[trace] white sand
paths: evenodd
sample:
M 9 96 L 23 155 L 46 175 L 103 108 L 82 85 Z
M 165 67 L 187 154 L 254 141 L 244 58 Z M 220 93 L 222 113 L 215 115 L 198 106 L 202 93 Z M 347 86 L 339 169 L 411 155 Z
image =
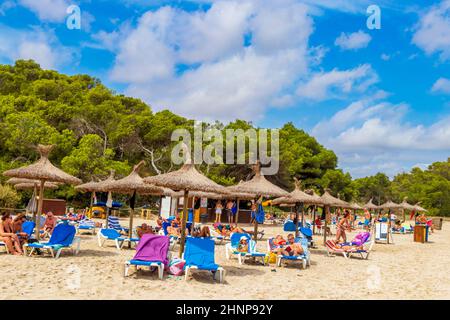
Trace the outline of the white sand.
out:
M 227 271 L 225 284 L 214 282 L 208 272 L 196 272 L 193 279 L 187 282 L 182 279 L 168 278 L 166 273 L 163 281 L 158 280 L 156 275 L 145 271 L 137 273 L 132 272 L 128 278 L 123 278 L 124 260 L 132 258 L 134 250 L 125 249 L 119 252 L 110 241 L 106 248 L 99 248 L 94 235 L 82 235 L 81 252 L 75 257 L 68 252 L 57 259 L 46 257 L 18 257 L 0 253 L 0 273 L 3 274 L 0 295 L 0 299 L 217 299 L 450 299 L 450 274 L 447 269 L 450 264 L 450 230 L 447 222 L 441 231 L 436 231 L 430 238 L 431 242 L 426 244 L 414 243 L 412 235 L 394 235 L 395 244 L 376 244 L 368 260 L 353 259 L 347 260 L 341 256 L 327 257 L 322 246 L 312 252 L 312 266 L 304 270 L 294 265 L 286 267 L 276 268 L 254 264 L 239 266 L 237 260 L 226 261 L 224 245 L 216 245 L 216 262 L 222 265 Z M 266 236 L 282 233 L 281 227 L 265 226 Z M 266 252 L 266 240 L 258 242 L 258 248 Z M 315 236 L 316 241 L 321 245 L 321 237 Z M 175 252 L 179 251 L 176 245 Z M 122 223 L 126 225 L 126 219 Z

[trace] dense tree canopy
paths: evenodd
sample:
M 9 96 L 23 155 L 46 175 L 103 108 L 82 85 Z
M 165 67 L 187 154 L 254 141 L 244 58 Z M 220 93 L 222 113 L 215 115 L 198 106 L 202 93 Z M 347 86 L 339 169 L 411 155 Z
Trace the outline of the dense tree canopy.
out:
M 96 178 L 104 178 L 112 168 L 121 176 L 127 174 L 133 165 L 142 159 L 148 160 L 143 174 L 156 174 L 176 169 L 170 160 L 172 145 L 171 136 L 174 129 L 185 129 L 193 133 L 194 120 L 184 118 L 166 110 L 154 113 L 148 105 L 138 99 L 116 94 L 96 79 L 87 75 L 68 76 L 51 70 L 43 70 L 33 61 L 18 60 L 14 66 L 0 64 L 0 155 L 0 172 L 35 161 L 38 156 L 32 147 L 38 143 L 55 144 L 56 148 L 51 155 L 51 161 L 69 173 L 86 181 Z M 267 178 L 287 190 L 293 189 L 293 177 L 300 178 L 304 188 L 312 188 L 319 192 L 328 187 L 343 199 L 364 202 L 374 196 L 376 204 L 389 199 L 400 201 L 407 196 L 410 202 L 421 202 L 424 207 L 431 208 L 435 214 L 450 214 L 450 161 L 432 164 L 428 170 L 413 169 L 411 173 L 398 174 L 391 182 L 387 176 L 381 173 L 371 177 L 353 180 L 350 175 L 337 168 L 337 158 L 334 152 L 323 147 L 312 136 L 288 122 L 279 131 L 280 165 L 278 174 Z M 224 185 L 230 185 L 251 177 L 252 171 L 249 165 L 203 164 L 199 168 L 212 179 Z M 224 138 L 226 129 L 256 129 L 252 123 L 240 120 L 229 123 L 202 123 L 203 129 L 214 128 L 222 131 Z M 55 191 L 55 195 L 75 202 L 85 200 L 70 187 L 65 187 Z M 4 187 L 3 194 L 9 195 L 15 191 Z M 19 201 L 19 197 L 11 196 L 12 203 Z M 251 139 L 246 138 L 245 143 L 248 148 Z M 7 178 L 0 176 L 0 182 L 4 182 Z

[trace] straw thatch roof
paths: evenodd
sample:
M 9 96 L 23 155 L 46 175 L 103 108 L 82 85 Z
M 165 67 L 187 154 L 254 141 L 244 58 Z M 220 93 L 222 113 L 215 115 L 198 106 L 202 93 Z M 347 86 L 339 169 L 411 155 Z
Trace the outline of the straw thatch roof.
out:
M 326 205 L 333 207 L 347 208 L 351 208 L 350 207 L 349 203 L 346 202 L 331 195 L 329 191 L 331 190 L 327 189 L 321 197 L 322 199 L 323 204 Z
M 302 191 L 300 182 L 298 179 L 294 178 L 295 182 L 295 189 L 290 193 L 286 196 L 274 199 L 271 204 L 295 204 L 299 203 L 310 204 L 320 204 L 321 200 L 314 197 Z
M 140 161 L 137 165 L 134 166 L 132 172 L 127 176 L 121 179 L 102 183 L 102 188 L 115 193 L 131 194 L 135 192 L 138 194 L 156 194 L 160 195 L 164 193 L 163 189 L 149 183 L 144 183 L 143 178 L 139 175 L 138 171 L 145 163 L 144 161 Z
M 406 210 L 414 210 L 416 209 L 414 205 L 409 204 L 406 200 L 406 197 L 401 204 L 400 202 L 401 207 Z
M 40 188 L 40 185 L 38 181 L 36 182 L 28 182 L 18 183 L 14 185 L 14 188 L 18 190 L 28 190 L 36 188 Z M 45 182 L 44 187 L 44 189 L 57 189 L 59 186 L 57 184 L 49 182 Z
M 385 203 L 379 206 L 379 208 L 386 209 L 399 209 L 403 207 L 399 204 L 395 203 L 390 200 Z
M 185 144 L 183 145 L 184 153 L 186 158 L 185 163 L 180 169 L 167 173 L 144 178 L 144 182 L 158 186 L 169 188 L 175 190 L 182 190 L 197 191 L 217 193 L 224 194 L 228 193 L 227 189 L 208 178 L 199 172 L 192 163 L 192 159 Z
M 351 202 L 353 203 L 350 203 L 350 209 L 356 210 L 360 210 L 363 209 L 360 205 L 355 202 Z
M 218 199 L 216 200 L 223 199 L 223 196 L 224 195 L 215 193 L 198 191 L 189 191 L 188 194 L 189 197 L 203 198 L 214 199 Z M 182 191 L 177 191 L 179 192 L 174 192 L 173 197 L 177 197 L 180 198 L 184 196 L 184 192 Z
M 322 206 L 324 205 L 322 198 L 316 193 L 315 192 L 313 189 L 309 189 L 305 190 L 305 192 L 306 193 L 312 197 L 316 200 L 317 200 L 317 205 Z
M 372 200 L 374 199 L 372 197 L 363 207 L 366 209 L 371 210 L 375 209 L 379 209 L 380 207 L 374 204 L 373 204 Z
M 268 181 L 261 172 L 260 162 L 258 162 L 252 167 L 255 173 L 254 177 L 250 180 L 228 188 L 232 192 L 240 192 L 252 194 L 256 196 L 279 197 L 285 196 L 289 193 L 284 190 Z
M 7 180 L 6 183 L 11 185 L 24 184 L 38 184 L 38 186 L 40 185 L 40 181 L 39 180 L 35 180 L 22 178 L 11 178 Z M 54 182 L 51 183 L 54 185 L 60 185 L 60 183 Z M 46 184 L 47 186 L 47 183 Z
M 40 154 L 41 158 L 36 162 L 30 165 L 15 169 L 8 170 L 3 173 L 5 176 L 12 177 L 29 179 L 36 180 L 43 180 L 53 182 L 59 182 L 77 185 L 81 183 L 81 180 L 77 178 L 66 173 L 60 169 L 56 167 L 49 161 L 48 156 L 52 149 L 53 149 L 53 145 L 45 146 L 39 144 L 37 148 Z
M 425 212 L 429 211 L 419 205 L 420 202 L 416 204 L 415 203 L 414 208 L 415 210 L 421 212 Z

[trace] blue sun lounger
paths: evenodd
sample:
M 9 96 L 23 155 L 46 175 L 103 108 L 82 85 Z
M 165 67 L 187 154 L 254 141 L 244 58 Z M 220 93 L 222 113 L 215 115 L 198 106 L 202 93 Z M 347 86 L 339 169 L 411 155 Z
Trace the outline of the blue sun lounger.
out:
M 192 269 L 210 271 L 213 273 L 213 280 L 217 272 L 219 273 L 219 280 L 221 284 L 224 279 L 224 270 L 222 267 L 215 263 L 215 243 L 213 239 L 209 238 L 198 238 L 190 237 L 186 239 L 186 244 L 185 251 L 183 257 L 185 261 L 185 280 L 187 280 Z
M 120 232 L 121 231 L 127 232 L 130 230 L 127 228 L 125 228 L 121 226 L 119 221 L 118 217 L 114 216 L 108 216 L 108 228 L 110 229 L 114 229 Z
M 276 264 L 279 268 L 281 265 L 282 260 L 293 261 L 301 261 L 302 263 L 303 268 L 305 268 L 310 265 L 310 253 L 308 247 L 308 239 L 306 238 L 299 238 L 299 237 L 295 239 L 296 244 L 297 243 L 301 243 L 304 253 L 304 254 L 297 256 L 293 256 L 278 254 Z M 269 238 L 267 242 L 268 244 L 268 251 L 271 252 L 275 246 L 273 243 L 273 238 Z
M 36 249 L 46 250 L 50 253 L 53 258 L 59 258 L 62 250 L 66 249 L 70 249 L 74 254 L 78 254 L 80 247 L 80 239 L 75 236 L 76 231 L 75 227 L 67 224 L 58 224 L 55 228 L 48 242 L 37 242 L 24 245 L 24 252 L 26 255 L 26 248 L 31 248 L 29 255 L 30 257 Z M 74 245 L 77 245 L 74 252 Z
M 245 259 L 249 257 L 254 258 L 261 258 L 263 265 L 265 265 L 265 258 L 267 255 L 266 253 L 256 252 L 256 241 L 252 240 L 250 235 L 246 233 L 232 233 L 230 237 L 230 243 L 227 243 L 225 247 L 225 251 L 227 259 L 231 259 L 232 255 L 237 255 L 240 266 L 245 262 Z M 249 248 L 249 252 L 239 252 L 238 247 L 241 237 L 246 237 Z
M 98 243 L 99 247 L 103 247 L 106 241 L 110 240 L 115 242 L 115 245 L 118 250 L 121 250 L 125 243 L 128 242 L 136 244 L 139 242 L 139 238 L 130 238 L 126 236 L 121 235 L 117 230 L 113 229 L 99 229 L 101 230 L 97 233 L 98 239 Z

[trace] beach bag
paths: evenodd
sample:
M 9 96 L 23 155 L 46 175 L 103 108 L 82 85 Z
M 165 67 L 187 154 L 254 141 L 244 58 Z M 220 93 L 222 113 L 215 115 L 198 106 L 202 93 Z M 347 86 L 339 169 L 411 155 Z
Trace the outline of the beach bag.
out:
M 184 269 L 185 261 L 180 259 L 175 259 L 171 261 L 169 265 L 169 273 L 175 276 L 179 276 L 183 275 Z
M 272 263 L 272 264 L 276 263 L 277 255 L 278 254 L 276 254 L 272 252 L 268 254 L 265 258 L 265 263 L 269 264 Z

